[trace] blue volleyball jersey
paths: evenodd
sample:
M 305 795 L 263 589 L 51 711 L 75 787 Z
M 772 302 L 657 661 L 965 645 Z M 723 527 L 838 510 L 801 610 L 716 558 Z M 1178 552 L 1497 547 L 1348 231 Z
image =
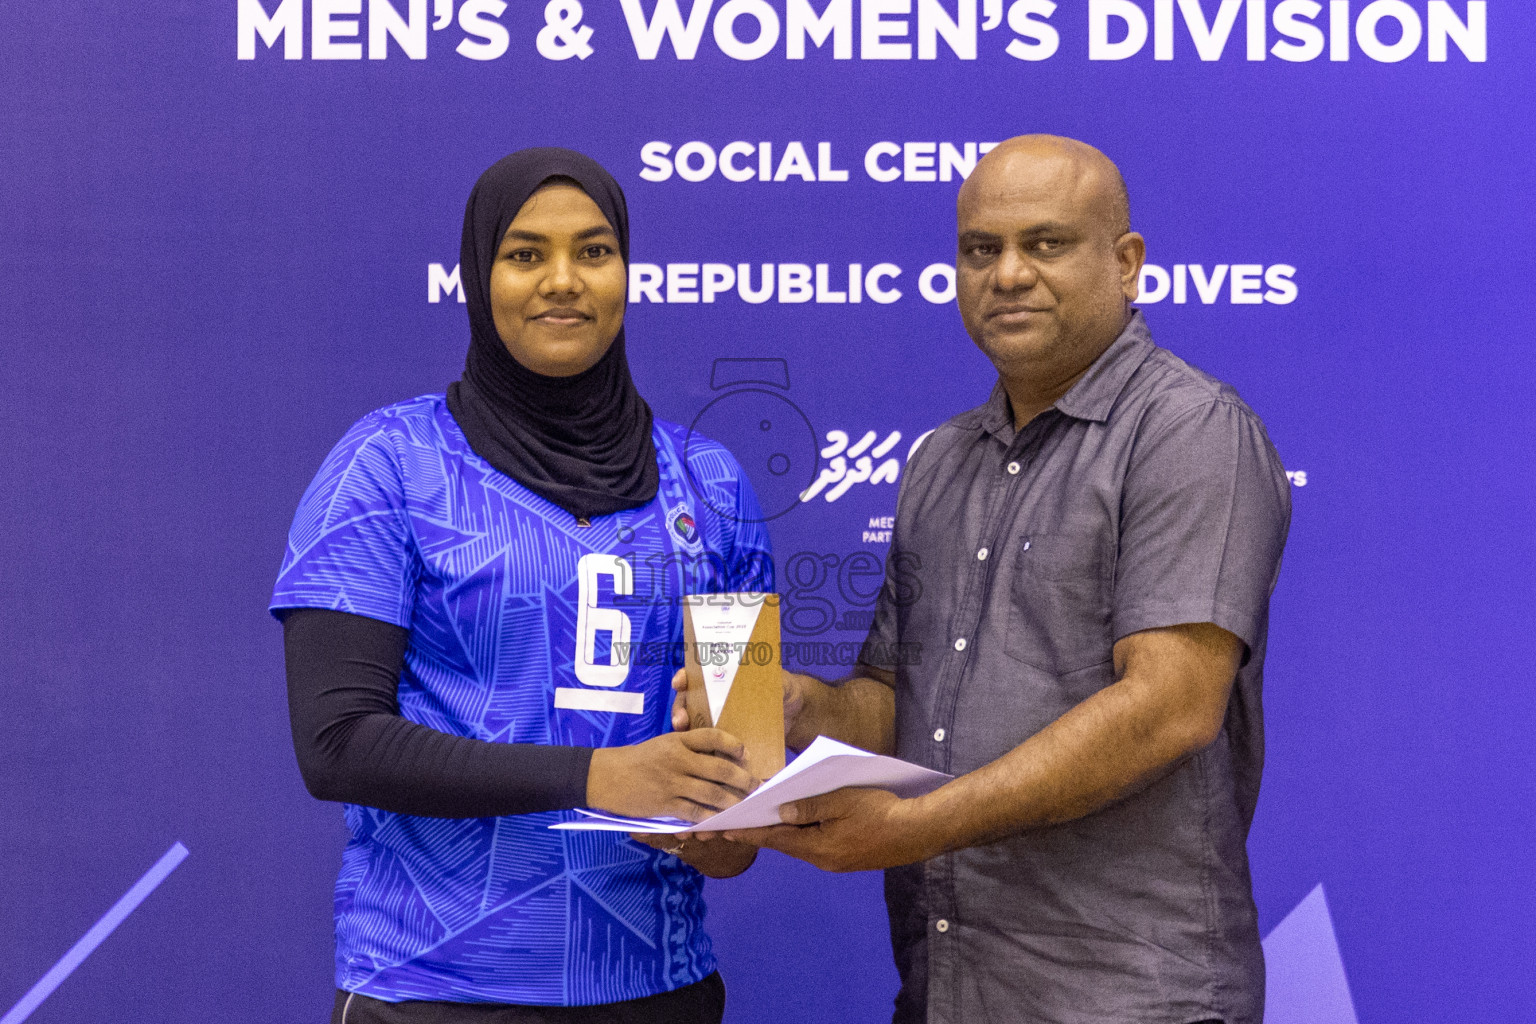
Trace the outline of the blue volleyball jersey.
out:
M 738 464 L 723 448 L 665 422 L 654 424 L 660 486 L 652 502 L 579 525 L 574 517 L 498 471 L 472 451 L 439 394 L 378 409 L 355 424 L 332 451 L 301 500 L 270 606 L 330 608 L 389 622 L 411 630 L 397 697 L 402 716 L 434 729 L 487 741 L 600 747 L 634 744 L 670 730 L 671 677 L 682 661 L 682 594 L 773 589 L 769 542 L 754 495 Z M 336 985 L 380 999 L 588 1006 L 656 994 L 701 980 L 716 968 L 703 921 L 702 876 L 675 858 L 611 832 L 549 830 L 572 811 L 477 819 L 425 818 L 346 804 L 350 833 L 335 891 Z

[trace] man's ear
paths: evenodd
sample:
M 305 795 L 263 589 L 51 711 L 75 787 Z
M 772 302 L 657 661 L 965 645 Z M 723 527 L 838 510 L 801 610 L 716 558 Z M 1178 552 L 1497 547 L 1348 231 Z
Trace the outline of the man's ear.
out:
M 1134 301 L 1138 297 L 1141 272 L 1146 253 L 1145 241 L 1139 233 L 1127 232 L 1119 237 L 1114 244 L 1114 253 L 1119 268 L 1122 293 L 1128 301 Z

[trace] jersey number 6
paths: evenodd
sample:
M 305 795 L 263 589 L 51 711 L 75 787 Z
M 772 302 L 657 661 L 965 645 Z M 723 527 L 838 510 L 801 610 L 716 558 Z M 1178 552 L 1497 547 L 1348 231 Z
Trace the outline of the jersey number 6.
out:
M 612 578 L 615 597 L 633 594 L 633 574 L 630 564 L 623 558 L 607 553 L 588 553 L 578 560 L 578 592 L 577 637 L 574 667 L 578 680 L 585 685 L 597 687 L 617 687 L 625 681 L 629 673 L 628 647 L 631 637 L 631 619 L 620 609 L 598 607 L 599 580 L 603 575 Z M 603 631 L 610 633 L 608 663 L 596 662 L 597 634 Z

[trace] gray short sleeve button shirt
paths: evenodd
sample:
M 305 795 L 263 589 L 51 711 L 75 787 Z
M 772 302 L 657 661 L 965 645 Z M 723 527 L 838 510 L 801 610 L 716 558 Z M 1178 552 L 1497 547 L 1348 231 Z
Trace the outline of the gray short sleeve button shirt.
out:
M 940 426 L 914 455 L 902 482 L 887 575 L 862 661 L 896 673 L 897 745 L 900 757 L 956 774 L 973 771 L 1007 752 L 1113 681 L 1113 643 L 1136 631 L 1193 622 L 1213 622 L 1239 637 L 1248 649 L 1217 742 L 1142 792 L 1084 818 L 886 873 L 893 940 L 903 981 L 896 1020 L 956 1024 L 980 1021 L 1171 1024 L 1219 1017 L 1229 1024 L 1261 1024 L 1263 967 L 1245 848 L 1263 757 L 1261 689 L 1269 603 L 1289 522 L 1289 483 L 1260 421 L 1233 390 L 1155 346 L 1140 314 L 1057 405 L 1016 432 L 1000 385 L 985 404 Z M 910 652 L 897 664 L 881 654 Z

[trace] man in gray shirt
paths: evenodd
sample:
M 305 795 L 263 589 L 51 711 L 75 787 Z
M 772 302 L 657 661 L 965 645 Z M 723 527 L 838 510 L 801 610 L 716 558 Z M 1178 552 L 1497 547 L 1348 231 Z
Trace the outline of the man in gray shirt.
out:
M 927 438 L 905 470 L 884 588 L 856 676 L 836 686 L 786 672 L 787 742 L 797 750 L 822 733 L 958 776 L 928 797 L 906 800 L 878 790 L 849 789 L 783 808 L 784 826 L 725 836 L 779 849 L 830 870 L 883 869 L 900 978 L 896 1022 L 1040 1021 L 1055 1024 L 1261 1024 L 1264 970 L 1245 845 L 1256 802 L 1263 757 L 1261 690 L 1268 612 L 1289 521 L 1289 482 L 1260 421 L 1232 390 L 1155 345 L 1134 301 L 1146 248 L 1131 230 L 1124 184 L 1114 164 L 1087 144 L 1031 135 L 1002 144 L 980 161 L 958 196 L 957 302 L 966 328 L 1001 378 L 986 403 L 949 421 Z

